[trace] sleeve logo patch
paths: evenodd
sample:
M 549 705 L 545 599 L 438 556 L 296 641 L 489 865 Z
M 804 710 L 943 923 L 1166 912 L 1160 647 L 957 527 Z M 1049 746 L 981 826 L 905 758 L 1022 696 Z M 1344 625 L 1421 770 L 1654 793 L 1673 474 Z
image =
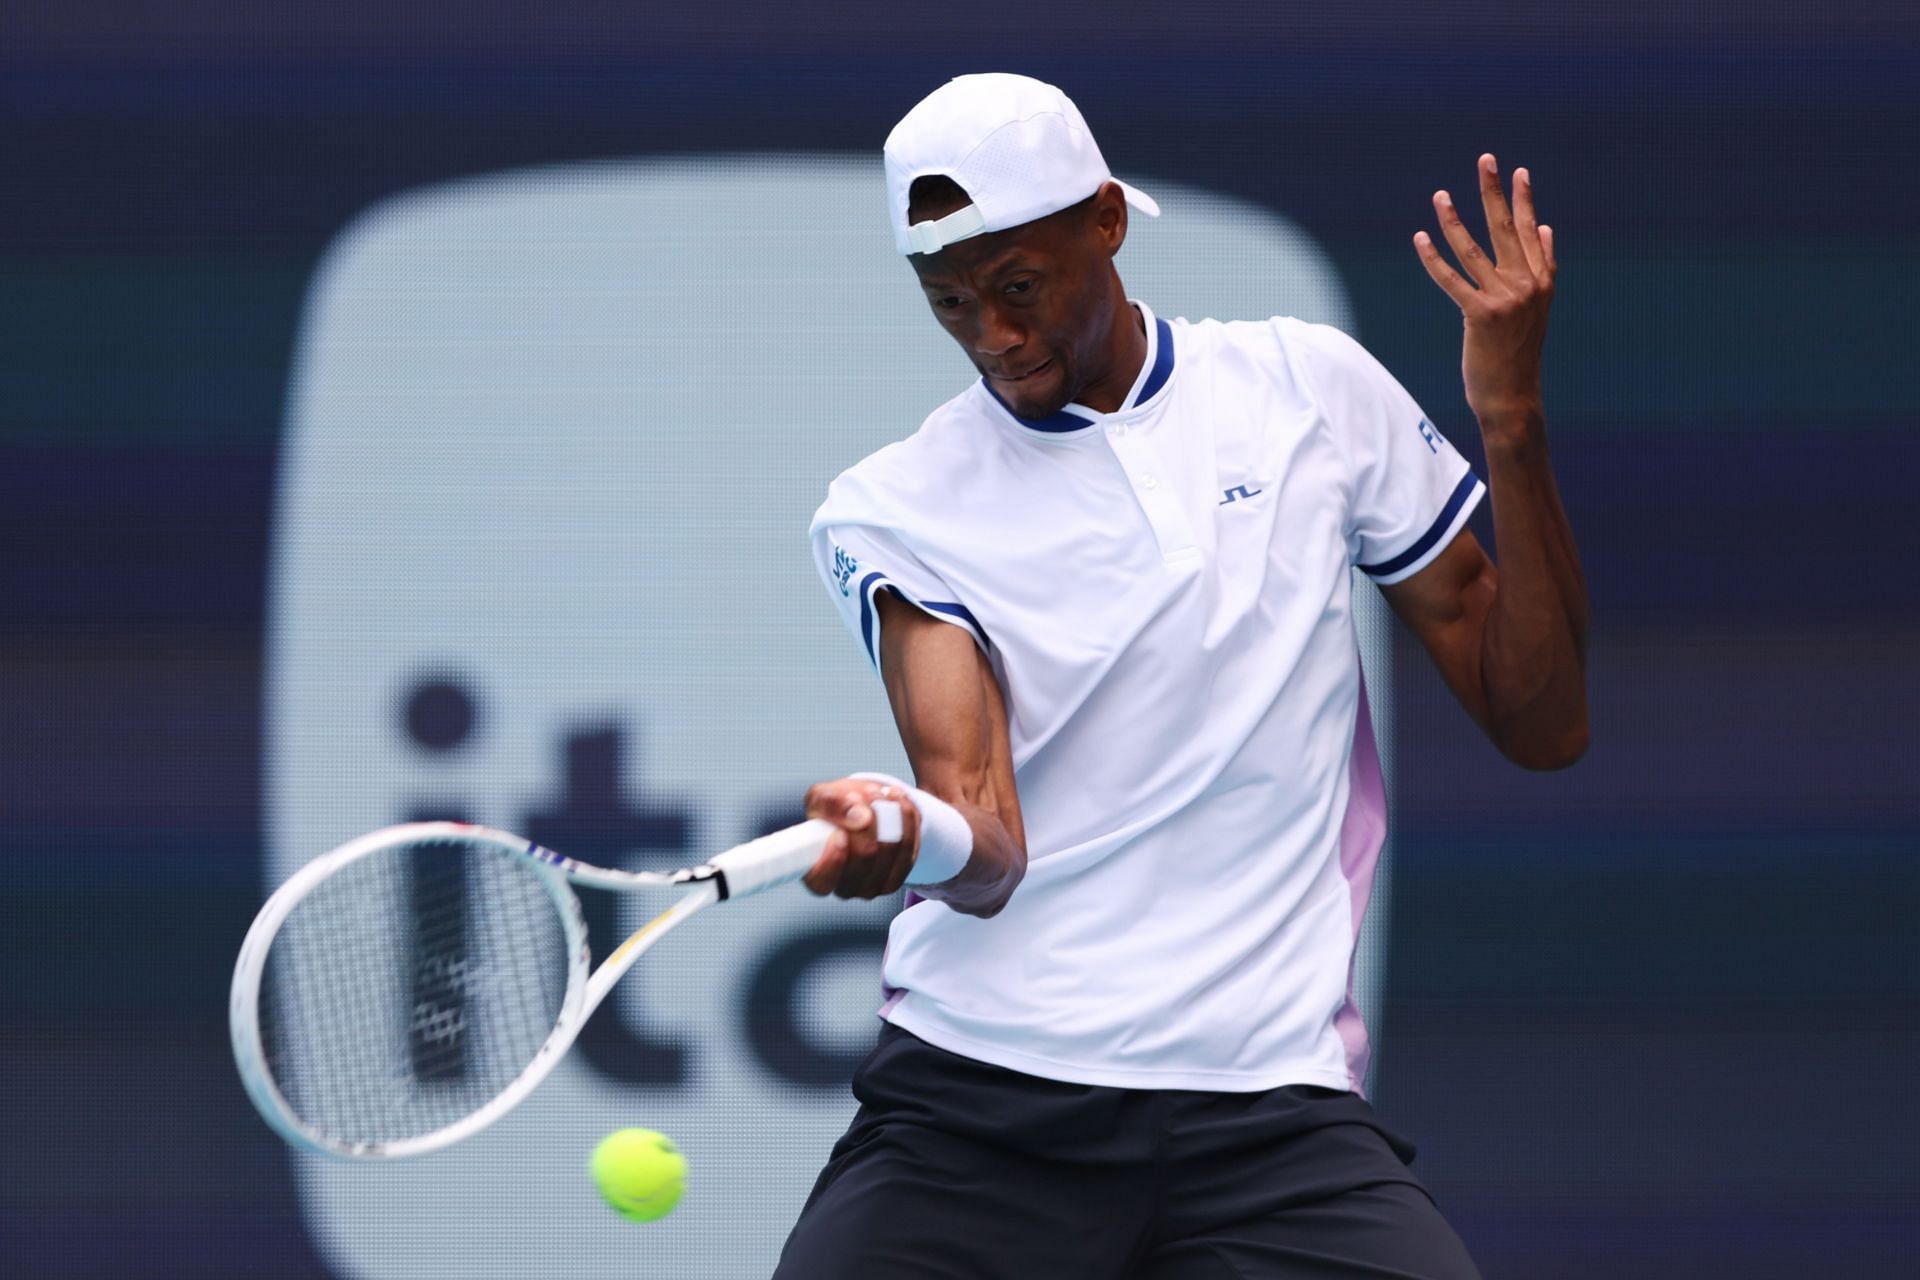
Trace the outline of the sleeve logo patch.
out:
M 1419 422 L 1418 429 L 1429 447 L 1431 452 L 1437 455 L 1441 438 L 1437 430 L 1429 420 L 1423 417 Z
M 858 560 L 834 543 L 834 579 L 844 597 L 850 594 L 850 579 L 858 570 Z

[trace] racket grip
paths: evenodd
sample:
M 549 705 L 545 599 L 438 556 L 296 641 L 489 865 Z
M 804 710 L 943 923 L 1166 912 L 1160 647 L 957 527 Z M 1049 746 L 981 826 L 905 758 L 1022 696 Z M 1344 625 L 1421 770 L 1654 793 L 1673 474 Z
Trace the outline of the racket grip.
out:
M 818 860 L 831 833 L 836 829 L 831 822 L 815 819 L 775 832 L 731 849 L 712 858 L 708 864 L 724 874 L 724 898 L 740 897 L 798 879 Z

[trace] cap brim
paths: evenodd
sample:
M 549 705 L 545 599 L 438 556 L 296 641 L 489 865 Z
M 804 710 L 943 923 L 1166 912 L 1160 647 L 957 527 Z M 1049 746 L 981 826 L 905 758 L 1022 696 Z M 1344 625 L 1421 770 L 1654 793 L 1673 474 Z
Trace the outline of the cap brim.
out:
M 1157 202 L 1143 192 L 1127 183 L 1116 178 L 1112 180 L 1122 189 L 1127 204 L 1149 216 L 1158 217 L 1161 211 Z

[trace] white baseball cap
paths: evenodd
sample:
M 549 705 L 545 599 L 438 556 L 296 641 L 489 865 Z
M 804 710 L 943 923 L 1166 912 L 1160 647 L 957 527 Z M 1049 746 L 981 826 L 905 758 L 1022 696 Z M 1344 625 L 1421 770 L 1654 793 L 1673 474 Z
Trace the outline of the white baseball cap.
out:
M 931 253 L 972 236 L 1014 227 L 1066 208 L 1094 194 L 1112 175 L 1078 109 L 1059 88 L 1029 77 L 1005 72 L 957 76 L 919 102 L 892 130 L 884 145 L 890 216 L 897 247 L 902 254 Z M 915 179 L 934 175 L 950 177 L 974 202 L 938 220 L 908 225 L 909 190 Z M 1128 204 L 1151 217 L 1160 213 L 1157 202 L 1127 183 L 1119 183 Z

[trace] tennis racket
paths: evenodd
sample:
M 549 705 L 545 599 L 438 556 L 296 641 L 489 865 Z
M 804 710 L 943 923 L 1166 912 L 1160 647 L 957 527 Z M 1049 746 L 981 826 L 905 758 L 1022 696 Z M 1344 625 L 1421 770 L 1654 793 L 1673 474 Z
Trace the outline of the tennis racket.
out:
M 448 822 L 407 823 L 364 835 L 307 863 L 267 900 L 244 939 L 230 990 L 230 1026 L 236 1062 L 248 1095 L 272 1128 L 297 1147 L 344 1158 L 399 1158 L 440 1150 L 483 1130 L 528 1096 L 552 1071 L 614 985 L 665 934 L 704 908 L 799 879 L 820 856 L 834 825 L 814 819 L 730 849 L 702 865 L 665 873 L 612 870 L 579 863 L 523 838 L 480 826 Z M 575 884 L 606 890 L 684 889 L 675 904 L 628 937 L 593 972 Z M 895 801 L 873 804 L 880 838 L 899 839 L 901 814 Z

